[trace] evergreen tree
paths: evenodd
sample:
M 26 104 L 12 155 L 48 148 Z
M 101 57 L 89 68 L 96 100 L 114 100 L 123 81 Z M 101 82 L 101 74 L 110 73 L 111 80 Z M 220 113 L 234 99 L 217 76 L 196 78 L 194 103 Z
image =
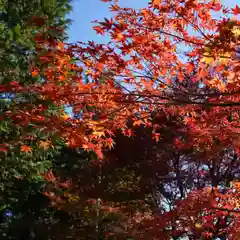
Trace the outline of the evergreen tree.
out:
M 34 129 L 34 126 L 29 125 L 21 127 L 14 124 L 11 119 L 6 117 L 6 112 L 12 111 L 24 103 L 30 103 L 39 101 L 38 96 L 30 93 L 24 94 L 14 94 L 8 91 L 8 86 L 11 87 L 15 84 L 19 86 L 26 86 L 35 82 L 43 81 L 40 77 L 33 77 L 29 67 L 38 64 L 37 52 L 35 38 L 38 33 L 45 32 L 48 39 L 53 39 L 61 41 L 66 40 L 67 36 L 67 28 L 71 21 L 66 16 L 71 10 L 70 0 L 2 0 L 0 3 L 0 82 L 1 86 L 0 93 L 0 133 L 1 143 L 9 142 L 15 142 L 23 132 L 27 132 L 31 135 L 38 135 L 43 140 L 48 137 L 42 135 Z M 49 213 L 46 208 L 47 199 L 40 194 L 41 189 L 44 184 L 44 180 L 40 175 L 51 167 L 52 158 L 62 146 L 57 145 L 54 149 L 50 148 L 48 150 L 40 149 L 34 153 L 24 154 L 18 149 L 11 149 L 11 151 L 5 151 L 5 145 L 1 144 L 0 159 L 1 157 L 0 176 L 0 208 L 1 214 L 0 233 L 3 239 L 37 239 L 34 235 L 34 230 L 35 220 L 39 218 L 42 213 L 44 216 Z M 57 114 L 59 110 L 54 107 L 51 103 L 45 102 L 46 111 L 50 114 Z M 20 116 L 19 121 L 25 121 Z M 19 225 L 20 221 L 24 224 Z

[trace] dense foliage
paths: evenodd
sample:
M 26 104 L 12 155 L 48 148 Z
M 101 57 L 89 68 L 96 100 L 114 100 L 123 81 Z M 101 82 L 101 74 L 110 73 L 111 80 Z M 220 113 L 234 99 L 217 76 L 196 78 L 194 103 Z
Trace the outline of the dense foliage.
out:
M 71 44 L 64 43 L 65 14 L 69 9 L 68 1 L 41 1 L 37 10 L 24 1 L 19 5 L 10 5 L 8 1 L 3 2 L 2 17 L 5 21 L 1 28 L 4 45 L 2 57 L 3 64 L 1 89 L 2 169 L 1 174 L 4 209 L 9 204 L 18 214 L 3 220 L 3 235 L 16 240 L 19 236 L 9 236 L 6 229 L 16 232 L 22 230 L 20 238 L 45 239 L 154 239 L 239 239 L 239 233 L 239 129 L 239 59 L 240 23 L 233 15 L 238 17 L 240 10 L 238 6 L 228 10 L 215 0 L 181 0 L 153 0 L 143 9 L 120 8 L 116 0 L 109 8 L 116 14 L 113 19 L 105 18 L 103 22 L 96 22 L 94 29 L 99 34 L 108 34 L 110 41 L 106 44 L 98 44 L 94 42 Z M 73 114 L 69 117 L 65 108 L 70 108 Z M 215 17 L 215 13 L 221 14 L 221 19 Z

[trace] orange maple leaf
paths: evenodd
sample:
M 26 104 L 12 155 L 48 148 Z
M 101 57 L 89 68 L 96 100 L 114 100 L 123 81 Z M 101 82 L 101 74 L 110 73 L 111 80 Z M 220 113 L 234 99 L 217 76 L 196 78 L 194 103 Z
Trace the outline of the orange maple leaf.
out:
M 188 73 L 192 73 L 194 69 L 194 64 L 193 63 L 190 63 L 186 64 L 186 72 Z
M 160 5 L 161 0 L 153 0 L 152 4 L 155 5 Z
M 120 42 L 121 41 L 124 39 L 124 35 L 122 33 L 118 33 L 112 36 L 116 39 L 115 40 Z
M 37 70 L 33 70 L 31 74 L 32 74 L 32 77 L 36 77 L 39 73 Z
M 98 26 L 94 26 L 93 29 L 97 32 L 95 33 L 103 35 L 104 33 L 104 29 L 102 27 Z
M 104 68 L 104 64 L 99 62 L 96 64 L 96 68 L 101 72 L 103 72 Z
M 23 152 L 27 153 L 32 152 L 32 148 L 29 146 L 24 145 L 20 147 L 20 150 Z
M 137 120 L 133 122 L 133 126 L 139 126 L 144 123 L 143 122 L 142 120 L 141 120 Z
M 45 150 L 49 148 L 50 145 L 51 147 L 51 142 L 49 141 L 40 141 L 39 144 L 39 146 Z

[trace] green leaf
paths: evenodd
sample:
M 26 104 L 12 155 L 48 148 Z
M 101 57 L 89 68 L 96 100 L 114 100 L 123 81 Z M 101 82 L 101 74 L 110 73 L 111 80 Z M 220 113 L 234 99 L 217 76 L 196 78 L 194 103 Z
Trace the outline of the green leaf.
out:
M 12 29 L 9 29 L 8 32 L 8 41 L 12 41 L 14 36 L 14 33 Z
M 16 25 L 14 30 L 17 37 L 20 37 L 21 33 L 21 28 L 19 24 Z

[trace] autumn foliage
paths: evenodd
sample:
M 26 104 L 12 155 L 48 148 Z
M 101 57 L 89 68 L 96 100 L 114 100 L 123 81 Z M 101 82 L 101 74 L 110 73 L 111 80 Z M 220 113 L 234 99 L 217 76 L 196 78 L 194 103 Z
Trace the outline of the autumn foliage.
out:
M 188 190 L 182 187 L 175 168 L 178 183 L 179 195 L 175 197 L 169 210 L 154 212 L 153 207 L 142 215 L 136 212 L 128 215 L 125 235 L 130 233 L 140 239 L 147 239 L 146 234 L 153 239 L 167 239 L 187 236 L 191 239 L 208 239 L 227 235 L 233 239 L 239 239 L 239 184 L 236 180 L 231 187 L 225 182 L 225 193 L 219 193 L 218 185 L 221 181 L 214 178 L 217 164 L 222 161 L 225 167 L 232 165 L 224 159 L 216 160 L 216 157 L 231 149 L 238 158 L 240 144 L 239 139 L 239 104 L 240 92 L 239 77 L 240 69 L 239 58 L 240 24 L 238 19 L 240 11 L 238 6 L 231 9 L 225 8 L 218 0 L 202 1 L 193 0 L 181 1 L 174 0 L 158 1 L 150 1 L 148 7 L 137 10 L 130 8 L 121 8 L 116 1 L 109 7 L 115 14 L 114 18 L 95 22 L 94 30 L 99 34 L 109 35 L 110 41 L 106 44 L 98 44 L 94 42 L 71 44 L 62 42 L 47 34 L 51 29 L 47 28 L 35 36 L 37 53 L 36 60 L 28 65 L 34 82 L 29 84 L 20 83 L 19 79 L 14 79 L 9 83 L 0 85 L 0 93 L 11 95 L 11 101 L 16 102 L 13 109 L 8 109 L 1 114 L 1 120 L 11 122 L 12 126 L 22 129 L 22 133 L 18 139 L 11 139 L 1 143 L 1 152 L 7 152 L 16 149 L 25 154 L 31 154 L 41 149 L 54 149 L 57 138 L 62 140 L 68 148 L 83 149 L 88 152 L 93 152 L 100 161 L 100 166 L 104 166 L 108 150 L 114 148 L 117 132 L 127 137 L 134 137 L 136 128 L 147 129 L 150 141 L 163 142 L 166 136 L 166 128 L 173 117 L 178 134 L 171 136 L 168 151 L 180 152 L 178 156 L 180 162 L 185 155 L 185 166 L 189 164 L 197 165 L 197 160 L 201 160 L 200 166 L 212 164 L 207 170 L 197 169 L 193 174 L 199 174 L 204 184 L 190 187 L 191 193 L 187 194 Z M 45 176 L 49 182 L 56 182 L 55 177 L 51 171 Z M 166 159 L 170 162 L 176 156 L 172 152 Z M 210 184 L 206 184 L 206 175 L 212 176 Z M 39 133 L 32 136 L 29 126 Z M 54 133 L 46 138 L 39 137 L 49 132 Z M 121 207 L 112 206 L 111 211 L 118 211 Z M 72 183 L 64 182 L 67 187 L 72 187 Z M 42 19 L 33 20 L 41 25 Z M 218 12 L 223 18 L 215 17 Z M 47 190 L 44 194 L 51 197 Z M 135 229 L 138 224 L 143 227 Z M 189 150 L 192 154 L 190 159 Z

